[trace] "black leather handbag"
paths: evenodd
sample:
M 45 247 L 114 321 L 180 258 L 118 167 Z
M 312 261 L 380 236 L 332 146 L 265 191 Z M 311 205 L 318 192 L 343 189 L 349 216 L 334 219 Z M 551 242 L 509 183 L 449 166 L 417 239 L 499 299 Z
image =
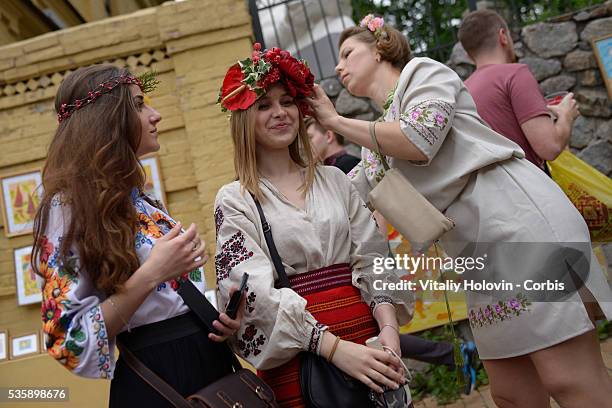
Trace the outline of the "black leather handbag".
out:
M 302 396 L 307 407 L 324 408 L 337 408 L 341 407 L 362 408 L 371 408 L 377 406 L 373 399 L 373 391 L 364 384 L 357 380 L 349 376 L 323 358 L 313 353 L 307 352 L 300 353 L 301 361 L 299 377 Z

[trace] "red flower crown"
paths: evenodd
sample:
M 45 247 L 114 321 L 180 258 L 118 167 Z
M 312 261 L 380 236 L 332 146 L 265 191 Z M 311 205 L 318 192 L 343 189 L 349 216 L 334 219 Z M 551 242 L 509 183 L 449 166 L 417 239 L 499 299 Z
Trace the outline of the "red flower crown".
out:
M 312 93 L 314 85 L 314 77 L 304 60 L 299 60 L 295 58 L 287 51 L 276 48 L 261 51 L 260 43 L 254 43 L 252 57 L 238 62 L 229 68 L 224 79 L 219 95 L 218 103 L 222 104 L 222 111 L 246 110 L 272 86 L 278 82 L 282 83 L 287 89 L 290 95 L 295 98 L 300 111 L 304 114 L 309 113 L 309 107 L 303 99 L 307 97 Z
M 95 102 L 98 98 L 105 94 L 110 93 L 113 89 L 119 85 L 124 84 L 130 85 L 131 84 L 137 85 L 143 93 L 147 93 L 153 91 L 159 82 L 156 78 L 156 71 L 144 73 L 138 77 L 129 74 L 117 76 L 110 79 L 97 85 L 95 89 L 88 92 L 85 98 L 75 100 L 70 103 L 62 103 L 57 114 L 58 123 L 62 122 L 72 115 L 75 111 L 80 109 L 85 106 Z

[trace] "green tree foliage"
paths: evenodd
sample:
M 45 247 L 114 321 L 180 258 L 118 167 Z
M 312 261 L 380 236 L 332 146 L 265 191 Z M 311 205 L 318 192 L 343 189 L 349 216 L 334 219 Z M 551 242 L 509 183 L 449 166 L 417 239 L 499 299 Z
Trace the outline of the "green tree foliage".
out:
M 353 18 L 357 22 L 366 14 L 373 13 L 384 17 L 386 22 L 401 30 L 408 37 L 412 51 L 418 55 L 426 55 L 440 61 L 446 61 L 456 40 L 456 33 L 460 23 L 462 15 L 469 10 L 467 0 L 352 0 Z M 527 0 L 489 0 L 488 2 L 506 18 L 513 29 L 518 29 L 522 26 L 594 5 L 602 3 L 606 0 L 545 0 L 541 1 Z

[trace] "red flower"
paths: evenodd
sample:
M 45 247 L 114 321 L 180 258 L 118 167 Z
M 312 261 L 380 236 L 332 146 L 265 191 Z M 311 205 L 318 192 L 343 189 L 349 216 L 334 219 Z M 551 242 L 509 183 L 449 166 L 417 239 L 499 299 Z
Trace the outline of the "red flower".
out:
M 304 97 L 309 96 L 313 89 L 314 83 L 314 76 L 303 62 L 299 61 L 293 57 L 288 56 L 279 61 L 278 66 L 284 77 L 284 82 L 292 96 L 299 96 Z
M 47 237 L 43 235 L 40 239 L 40 245 L 41 249 L 40 256 L 40 262 L 45 264 L 49 263 L 48 262 L 49 257 L 53 251 L 54 247 L 52 242 L 49 241 Z
M 235 64 L 227 72 L 223 82 L 221 93 L 221 100 L 243 85 L 244 86 L 243 90 L 221 102 L 225 108 L 231 111 L 247 109 L 249 107 L 254 103 L 257 98 L 256 93 L 249 88 L 249 87 L 242 83 L 244 77 L 239 64 Z
M 280 71 L 278 67 L 272 67 L 268 73 L 265 76 L 258 84 L 260 87 L 267 90 L 269 86 L 270 86 L 279 81 L 281 77 L 281 75 Z

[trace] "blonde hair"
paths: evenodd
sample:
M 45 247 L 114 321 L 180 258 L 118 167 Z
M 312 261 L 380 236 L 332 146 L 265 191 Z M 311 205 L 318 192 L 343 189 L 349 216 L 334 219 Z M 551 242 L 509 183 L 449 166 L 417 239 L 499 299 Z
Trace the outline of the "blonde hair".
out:
M 259 183 L 260 178 L 257 167 L 255 121 L 257 102 L 246 110 L 236 110 L 231 113 L 230 127 L 234 148 L 234 165 L 237 179 L 242 187 L 254 195 L 262 203 L 264 199 Z M 299 190 L 304 194 L 310 189 L 314 181 L 315 171 L 317 163 L 314 157 L 304 122 L 302 113 L 300 111 L 298 133 L 295 139 L 288 147 L 291 159 L 299 166 L 307 169 L 305 180 Z

